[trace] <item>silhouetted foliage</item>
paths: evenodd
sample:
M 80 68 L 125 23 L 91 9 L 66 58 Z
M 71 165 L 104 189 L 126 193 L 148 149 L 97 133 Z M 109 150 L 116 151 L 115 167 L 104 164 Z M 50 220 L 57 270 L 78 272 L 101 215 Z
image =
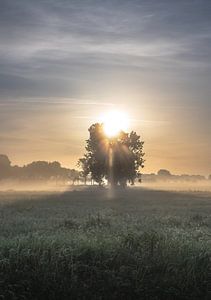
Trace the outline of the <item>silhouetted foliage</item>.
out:
M 153 173 L 149 174 L 143 174 L 143 176 L 142 177 L 144 182 L 154 182 L 158 181 L 175 182 L 196 182 L 205 181 L 206 179 L 206 177 L 202 175 L 192 175 L 188 174 L 176 175 L 170 173 L 170 171 L 163 169 L 162 169 L 158 171 L 157 175 Z
M 79 171 L 62 167 L 60 163 L 56 161 L 52 162 L 40 161 L 35 161 L 22 167 L 16 166 L 11 166 L 11 163 L 9 159 L 6 155 L 0 155 L 0 180 L 7 179 L 30 180 L 60 180 L 65 181 L 72 180 L 73 185 L 75 181 L 80 179 Z
M 130 133 L 121 132 L 116 136 L 112 138 L 108 138 L 104 133 L 103 124 L 95 123 L 88 129 L 90 135 L 88 140 L 86 142 L 86 152 L 83 158 L 79 159 L 79 164 L 82 168 L 84 176 L 90 173 L 92 179 L 100 185 L 102 184 L 104 179 L 107 179 L 110 184 L 114 186 L 118 185 L 125 186 L 128 180 L 133 185 L 136 177 L 140 176 L 140 168 L 144 168 L 143 147 L 144 142 L 140 140 L 140 137 L 133 131 Z
M 157 174 L 158 176 L 167 177 L 171 176 L 171 175 L 170 171 L 169 171 L 165 169 L 160 169 Z
M 88 159 L 87 158 L 85 154 L 85 157 L 84 157 L 80 159 L 79 158 L 78 165 L 82 170 L 80 173 L 81 177 L 84 178 L 84 182 L 86 185 L 87 180 L 87 176 L 88 176 L 90 172 Z
M 11 175 L 11 163 L 9 159 L 6 155 L 1 154 L 0 157 L 0 179 L 7 178 Z

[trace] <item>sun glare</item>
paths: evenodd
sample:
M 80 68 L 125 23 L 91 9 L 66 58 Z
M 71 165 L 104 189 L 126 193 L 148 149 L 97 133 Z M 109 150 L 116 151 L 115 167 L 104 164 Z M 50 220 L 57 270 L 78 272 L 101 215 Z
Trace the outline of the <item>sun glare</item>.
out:
M 129 125 L 129 121 L 128 117 L 125 113 L 117 111 L 112 111 L 103 116 L 102 120 L 105 134 L 109 137 L 113 137 L 117 135 L 121 130 L 126 131 L 128 130 Z

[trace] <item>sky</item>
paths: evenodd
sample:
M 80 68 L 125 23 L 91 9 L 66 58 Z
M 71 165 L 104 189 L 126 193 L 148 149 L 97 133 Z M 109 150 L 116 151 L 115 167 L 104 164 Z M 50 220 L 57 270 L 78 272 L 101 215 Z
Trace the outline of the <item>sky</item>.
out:
M 97 122 L 102 114 L 114 110 L 126 111 L 130 118 L 130 130 L 135 130 L 145 142 L 145 173 L 154 172 L 164 167 L 176 174 L 189 173 L 206 175 L 211 174 L 211 48 L 211 0 L 203 0 L 68 0 L 0 0 L 0 152 L 8 155 L 13 164 L 23 165 L 34 160 L 60 161 L 64 166 L 75 168 L 78 159 L 84 152 L 85 141 L 88 137 L 88 128 L 92 123 Z

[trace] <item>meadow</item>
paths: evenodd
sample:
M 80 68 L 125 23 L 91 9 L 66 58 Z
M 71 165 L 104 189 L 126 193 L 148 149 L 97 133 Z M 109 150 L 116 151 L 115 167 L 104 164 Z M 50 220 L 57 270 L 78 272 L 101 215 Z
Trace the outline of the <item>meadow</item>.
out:
M 211 192 L 189 192 L 152 190 L 145 188 L 133 188 L 123 191 L 116 191 L 115 195 L 110 195 L 107 189 L 90 188 L 61 192 L 0 192 L 0 299 L 14 300 L 19 299 L 147 299 L 211 299 Z

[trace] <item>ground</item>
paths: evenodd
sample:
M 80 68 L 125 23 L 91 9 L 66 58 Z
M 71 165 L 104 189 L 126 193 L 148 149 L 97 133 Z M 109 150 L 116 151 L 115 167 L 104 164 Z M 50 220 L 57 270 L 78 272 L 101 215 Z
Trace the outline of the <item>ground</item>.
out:
M 123 191 L 117 191 L 114 196 L 105 189 L 100 189 L 96 187 L 64 192 L 0 192 L 0 299 L 156 299 L 209 299 L 211 292 L 211 192 L 180 192 L 162 191 L 139 188 L 133 188 Z

